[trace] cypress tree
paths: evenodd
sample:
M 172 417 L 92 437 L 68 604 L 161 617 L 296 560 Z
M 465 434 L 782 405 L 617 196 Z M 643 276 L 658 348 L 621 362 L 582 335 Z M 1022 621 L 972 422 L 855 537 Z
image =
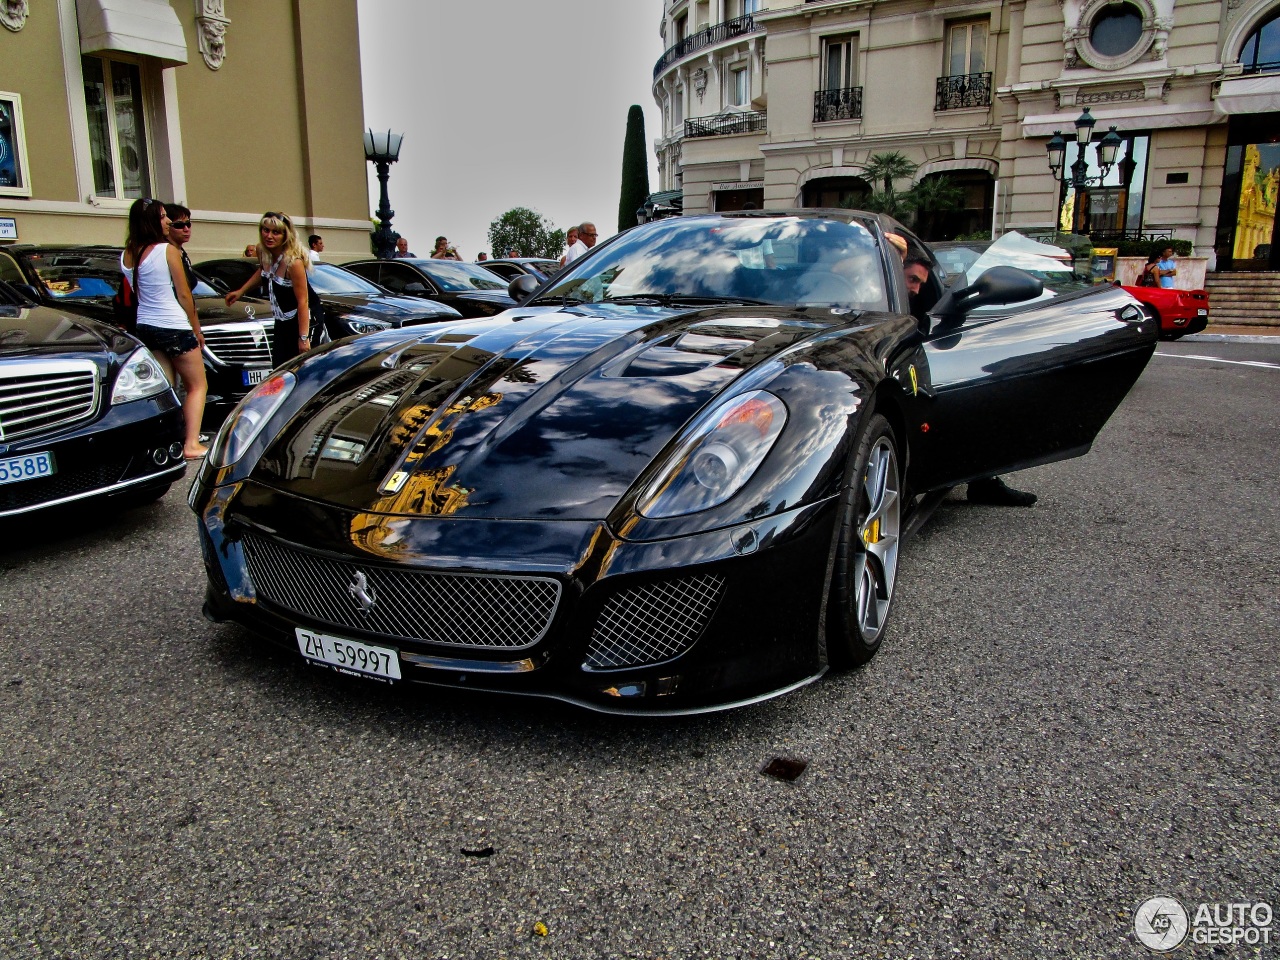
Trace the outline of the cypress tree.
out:
M 649 194 L 649 174 L 643 111 L 639 105 L 632 105 L 628 112 L 626 134 L 623 153 L 618 221 L 618 230 L 623 230 L 636 225 L 636 212 L 644 203 Z

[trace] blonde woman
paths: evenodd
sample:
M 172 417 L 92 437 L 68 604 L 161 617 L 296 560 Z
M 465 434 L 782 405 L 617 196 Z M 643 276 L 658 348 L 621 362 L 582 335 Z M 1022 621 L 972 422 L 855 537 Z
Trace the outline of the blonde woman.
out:
M 238 290 L 227 293 L 224 299 L 228 307 L 265 281 L 275 321 L 272 354 L 273 364 L 278 367 L 288 360 L 309 350 L 320 331 L 312 325 L 307 274 L 311 267 L 309 253 L 296 232 L 290 218 L 283 213 L 267 212 L 260 219 L 258 251 L 260 274 L 255 274 Z
M 187 460 L 199 460 L 208 450 L 198 441 L 207 391 L 202 354 L 204 339 L 184 269 L 181 251 L 169 241 L 171 223 L 161 201 L 147 198 L 136 200 L 130 208 L 125 249 L 121 255 L 121 268 L 135 291 L 137 306 L 136 336 L 156 356 L 171 384 L 177 386 L 177 377 L 181 378 L 184 388 L 183 410 L 185 425 L 184 454 Z

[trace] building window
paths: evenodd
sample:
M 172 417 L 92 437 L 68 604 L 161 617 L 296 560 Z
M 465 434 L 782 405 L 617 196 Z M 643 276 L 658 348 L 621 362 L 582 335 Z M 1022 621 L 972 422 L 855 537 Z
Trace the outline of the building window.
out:
M 855 62 L 857 50 L 857 34 L 852 34 L 824 39 L 824 48 L 822 90 L 835 90 L 848 89 L 856 86 L 856 69 Z
M 140 68 L 134 63 L 84 55 L 82 62 L 95 195 L 104 198 L 130 199 L 148 196 L 151 191 L 148 143 Z
M 946 69 L 949 77 L 986 73 L 985 58 L 987 45 L 988 25 L 985 20 L 950 24 L 947 29 L 947 60 Z
M 1263 73 L 1280 71 L 1280 13 L 1276 13 L 1252 32 L 1243 45 L 1239 58 L 1245 73 Z
M 749 89 L 749 71 L 745 68 L 732 71 L 730 79 L 729 105 L 736 106 L 747 106 L 750 98 Z
M 1143 37 L 1143 18 L 1138 9 L 1129 4 L 1108 4 L 1094 19 L 1089 29 L 1089 42 L 1093 49 L 1103 57 L 1120 57 L 1132 50 Z

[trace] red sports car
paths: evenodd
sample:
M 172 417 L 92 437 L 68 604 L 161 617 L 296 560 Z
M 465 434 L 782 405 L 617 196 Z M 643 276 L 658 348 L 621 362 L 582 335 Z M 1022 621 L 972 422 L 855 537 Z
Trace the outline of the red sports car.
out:
M 1123 286 L 1124 290 L 1143 303 L 1159 323 L 1160 338 L 1165 339 L 1176 339 L 1186 334 L 1202 331 L 1207 326 L 1209 301 L 1208 293 L 1205 289 L 1189 290 L 1144 286 Z

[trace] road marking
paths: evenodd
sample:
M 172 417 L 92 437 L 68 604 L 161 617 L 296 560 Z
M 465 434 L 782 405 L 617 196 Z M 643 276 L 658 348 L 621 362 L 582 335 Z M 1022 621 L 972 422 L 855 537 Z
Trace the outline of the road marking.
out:
M 1265 368 L 1280 370 L 1280 363 L 1275 363 L 1260 361 L 1250 361 L 1230 360 L 1212 356 L 1185 354 L 1172 354 L 1158 352 L 1154 355 L 1169 358 L 1191 360 Z

